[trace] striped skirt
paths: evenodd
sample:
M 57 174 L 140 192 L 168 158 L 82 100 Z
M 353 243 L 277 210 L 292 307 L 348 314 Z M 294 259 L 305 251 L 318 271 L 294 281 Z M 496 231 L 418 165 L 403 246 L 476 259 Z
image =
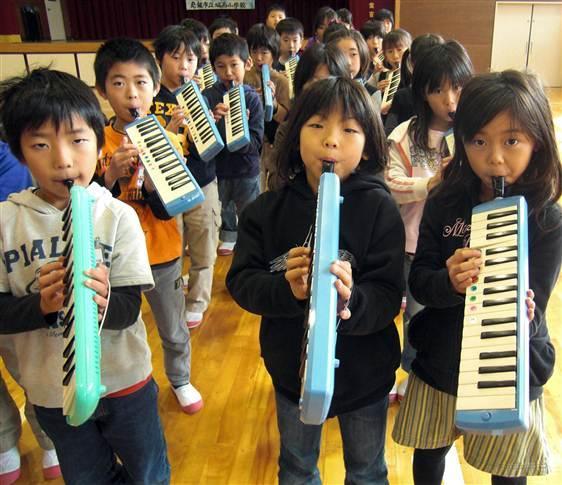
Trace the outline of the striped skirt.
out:
M 530 403 L 530 423 L 528 431 L 498 436 L 474 434 L 458 430 L 454 424 L 456 397 L 437 390 L 424 382 L 414 374 L 410 372 L 408 386 L 393 428 L 392 437 L 398 444 L 421 449 L 433 449 L 452 445 L 457 438 L 462 435 L 464 440 L 464 457 L 469 464 L 478 469 L 494 475 L 510 477 L 544 475 L 549 473 L 549 454 L 544 426 L 542 396 Z

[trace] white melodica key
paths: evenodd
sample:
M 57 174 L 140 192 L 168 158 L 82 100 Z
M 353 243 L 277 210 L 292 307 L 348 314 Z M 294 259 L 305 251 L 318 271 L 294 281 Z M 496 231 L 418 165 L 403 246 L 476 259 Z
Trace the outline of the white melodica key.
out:
M 246 110 L 245 96 L 243 86 L 239 85 L 231 88 L 223 97 L 223 103 L 229 108 L 224 118 L 225 122 L 225 128 L 227 149 L 232 152 L 239 150 L 250 142 L 250 138 Z

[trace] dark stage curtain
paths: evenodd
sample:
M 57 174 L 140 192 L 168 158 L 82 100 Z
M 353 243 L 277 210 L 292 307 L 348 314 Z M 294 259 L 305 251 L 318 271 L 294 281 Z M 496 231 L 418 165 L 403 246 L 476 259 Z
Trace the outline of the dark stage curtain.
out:
M 291 0 L 276 2 L 256 0 L 256 10 L 225 10 L 185 11 L 185 0 L 64 0 L 70 24 L 70 36 L 72 40 L 102 40 L 122 36 L 127 36 L 142 39 L 154 38 L 164 26 L 176 23 L 187 17 L 195 18 L 208 26 L 218 16 L 229 16 L 238 22 L 240 35 L 244 35 L 253 24 L 264 21 L 267 8 L 272 3 L 281 3 L 285 5 L 289 16 L 295 17 L 302 21 L 305 29 L 305 35 L 311 35 L 312 27 L 316 11 L 320 6 L 329 5 L 336 10 L 343 7 L 349 8 L 349 0 L 323 0 L 317 1 Z

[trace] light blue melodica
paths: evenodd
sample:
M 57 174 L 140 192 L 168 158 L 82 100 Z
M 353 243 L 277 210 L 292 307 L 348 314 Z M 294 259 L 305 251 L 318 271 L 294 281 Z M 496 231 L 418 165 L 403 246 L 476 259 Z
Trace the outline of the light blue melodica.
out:
M 225 135 L 227 148 L 230 152 L 234 152 L 250 143 L 250 136 L 247 117 L 244 89 L 242 85 L 238 85 L 230 88 L 223 96 L 223 102 L 229 109 L 224 118 L 225 126 Z
M 66 417 L 67 423 L 73 426 L 79 426 L 89 419 L 96 409 L 101 395 L 105 392 L 105 388 L 101 383 L 100 365 L 101 355 L 98 322 L 98 308 L 93 299 L 95 292 L 83 284 L 86 278 L 83 272 L 96 266 L 94 246 L 92 206 L 93 201 L 85 188 L 73 185 L 70 181 L 70 201 L 63 215 L 63 240 L 66 244 L 63 252 L 65 271 L 64 281 L 66 294 L 63 306 L 63 339 L 64 343 L 63 358 L 63 412 Z
M 313 252 L 311 279 L 311 294 L 309 306 L 307 335 L 303 344 L 303 353 L 301 367 L 301 379 L 300 418 L 303 423 L 317 425 L 324 422 L 328 414 L 334 390 L 334 373 L 340 362 L 335 358 L 335 350 L 337 335 L 337 308 L 338 294 L 334 285 L 336 278 L 330 271 L 330 265 L 338 259 L 339 239 L 339 220 L 341 199 L 339 178 L 334 172 L 334 163 L 324 162 L 318 193 Z
M 269 86 L 270 76 L 270 70 L 268 64 L 263 64 L 261 67 L 262 89 L 263 100 L 264 108 L 264 121 L 268 122 L 272 120 L 273 112 L 273 100 L 271 87 Z
M 456 414 L 456 427 L 475 433 L 502 434 L 526 430 L 529 423 L 529 324 L 527 312 L 526 295 L 529 283 L 528 266 L 527 204 L 522 196 L 503 197 L 503 176 L 494 179 L 497 199 L 475 206 L 472 213 L 470 247 L 481 251 L 483 264 L 477 281 L 466 290 Z

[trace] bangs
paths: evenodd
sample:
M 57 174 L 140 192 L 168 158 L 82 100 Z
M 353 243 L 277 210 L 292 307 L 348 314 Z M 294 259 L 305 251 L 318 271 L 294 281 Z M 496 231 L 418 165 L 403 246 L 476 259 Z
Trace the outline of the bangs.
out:
M 448 81 L 452 87 L 457 86 L 463 87 L 472 76 L 472 71 L 471 66 L 468 65 L 456 56 L 446 56 L 446 58 L 442 60 L 442 62 L 432 66 L 434 68 L 427 72 L 426 92 L 430 94 L 436 92 L 442 85 Z

